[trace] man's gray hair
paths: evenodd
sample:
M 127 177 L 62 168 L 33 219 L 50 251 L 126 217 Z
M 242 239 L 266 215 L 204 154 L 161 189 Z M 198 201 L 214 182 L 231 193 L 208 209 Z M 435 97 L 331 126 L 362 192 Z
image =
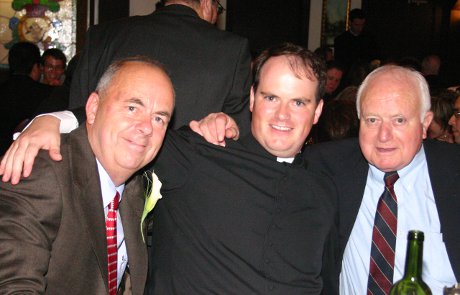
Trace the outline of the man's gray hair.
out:
M 113 79 L 122 68 L 128 63 L 136 62 L 144 64 L 153 68 L 158 69 L 162 71 L 169 77 L 163 65 L 157 61 L 144 56 L 135 56 L 126 58 L 114 61 L 107 69 L 102 76 L 99 81 L 96 88 L 96 92 L 103 96 L 104 96 L 105 91 L 109 88 L 111 83 Z
M 418 97 L 420 101 L 421 110 L 420 117 L 422 123 L 426 113 L 430 110 L 431 106 L 431 98 L 428 86 L 425 78 L 418 71 L 408 68 L 399 66 L 391 65 L 387 65 L 378 68 L 370 73 L 364 80 L 360 86 L 358 90 L 356 104 L 358 118 L 360 118 L 361 100 L 362 96 L 366 91 L 370 84 L 374 79 L 380 79 L 381 74 L 391 73 L 391 78 L 402 81 L 406 81 L 410 83 L 414 86 L 413 90 L 418 92 Z

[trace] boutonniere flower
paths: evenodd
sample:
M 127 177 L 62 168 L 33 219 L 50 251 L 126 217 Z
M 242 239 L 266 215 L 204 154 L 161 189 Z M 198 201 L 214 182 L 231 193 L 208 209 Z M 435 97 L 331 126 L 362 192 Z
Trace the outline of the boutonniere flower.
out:
M 151 212 L 159 199 L 162 198 L 160 191 L 162 184 L 155 173 L 152 171 L 147 171 L 143 173 L 147 180 L 147 187 L 144 193 L 145 198 L 144 209 L 141 218 L 141 231 L 143 240 L 145 241 L 143 228 L 143 224 L 145 219 L 149 212 Z

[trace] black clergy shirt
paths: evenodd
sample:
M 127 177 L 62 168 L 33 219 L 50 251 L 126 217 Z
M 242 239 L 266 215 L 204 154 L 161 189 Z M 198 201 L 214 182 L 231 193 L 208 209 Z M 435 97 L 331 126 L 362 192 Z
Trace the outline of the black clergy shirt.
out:
M 335 189 L 329 180 L 315 171 L 309 171 L 299 157 L 291 164 L 278 162 L 250 135 L 236 142 L 228 141 L 225 148 L 209 144 L 192 132 L 181 130 L 177 132 L 169 131 L 162 149 L 154 165 L 154 170 L 163 184 L 161 192 L 163 197 L 157 204 L 153 216 L 153 244 L 150 255 L 152 268 L 148 280 L 148 294 L 320 294 L 323 282 L 321 273 L 331 275 L 338 271 L 322 267 L 322 258 L 333 254 L 337 240 L 335 235 L 336 201 Z

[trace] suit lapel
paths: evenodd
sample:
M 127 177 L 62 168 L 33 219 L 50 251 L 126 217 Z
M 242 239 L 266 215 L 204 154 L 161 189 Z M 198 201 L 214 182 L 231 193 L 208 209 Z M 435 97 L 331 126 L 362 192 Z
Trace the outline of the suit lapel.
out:
M 447 152 L 438 152 L 440 149 L 433 148 L 434 142 L 426 142 L 424 145 L 428 166 L 431 183 L 441 224 L 441 230 L 451 264 L 458 282 L 460 278 L 460 253 L 459 249 L 460 241 L 460 236 L 458 228 L 460 223 L 459 212 L 460 214 L 460 199 L 458 195 L 460 180 L 460 175 L 458 172 L 460 165 L 460 153 L 455 154 Z M 455 155 L 458 157 L 450 158 Z
M 142 240 L 140 223 L 144 205 L 144 199 L 142 187 L 141 176 L 135 176 L 127 182 L 124 191 L 122 201 L 120 204 L 120 209 L 128 255 L 130 270 L 130 276 L 133 294 L 142 294 L 145 286 L 147 273 L 147 250 L 146 245 Z
M 340 246 L 342 255 L 350 235 L 360 208 L 364 193 L 369 167 L 358 148 L 355 160 L 349 163 L 356 163 L 350 167 L 340 175 L 336 175 L 336 183 L 338 184 L 338 188 L 340 192 L 339 204 L 340 210 L 340 238 L 341 244 Z
M 84 137 L 79 139 L 80 144 L 71 144 L 72 152 L 72 165 L 73 173 L 72 177 L 74 185 L 73 189 L 75 198 L 76 210 L 78 210 L 78 216 L 81 216 L 80 221 L 86 233 L 96 258 L 107 290 L 107 282 L 108 278 L 107 267 L 107 251 L 105 225 L 105 218 L 103 208 L 102 195 L 100 187 L 100 183 L 96 160 L 87 139 L 86 127 L 83 124 L 74 135 L 78 137 Z

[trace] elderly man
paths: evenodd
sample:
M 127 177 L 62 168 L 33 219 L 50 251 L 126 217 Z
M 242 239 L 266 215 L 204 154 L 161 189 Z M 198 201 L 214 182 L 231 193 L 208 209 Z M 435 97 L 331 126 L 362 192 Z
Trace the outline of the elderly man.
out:
M 238 141 L 229 141 L 224 148 L 207 143 L 198 135 L 187 130 L 169 131 L 164 145 L 154 164 L 155 171 L 163 183 L 162 190 L 163 197 L 155 210 L 154 221 L 151 274 L 148 287 L 149 294 L 195 293 L 201 294 L 319 294 L 324 289 L 327 294 L 334 294 L 337 282 L 336 255 L 336 198 L 334 186 L 329 179 L 305 166 L 300 153 L 312 126 L 319 118 L 323 104 L 321 99 L 326 77 L 323 63 L 312 53 L 301 47 L 290 44 L 284 44 L 264 51 L 254 63 L 254 82 L 250 97 L 250 109 L 252 113 L 251 132 Z
M 359 89 L 357 105 L 360 122 L 359 145 L 356 140 L 315 146 L 303 153 L 313 167 L 327 171 L 333 179 L 339 191 L 340 245 L 343 256 L 340 284 L 341 294 L 365 294 L 368 290 L 375 294 L 387 294 L 391 284 L 402 277 L 404 270 L 407 232 L 412 229 L 425 231 L 425 251 L 423 267 L 423 279 L 435 294 L 442 294 L 443 287 L 453 285 L 460 277 L 460 232 L 458 228 L 460 177 L 456 172 L 460 166 L 460 150 L 458 146 L 434 141 L 425 141 L 427 129 L 432 119 L 429 91 L 425 80 L 418 72 L 395 66 L 385 66 L 376 70 L 367 77 Z M 374 228 L 381 221 L 375 211 L 381 212 L 381 194 L 385 190 L 384 175 L 395 172 L 400 176 L 394 184 L 394 203 L 388 203 L 396 212 L 391 213 L 396 216 L 392 223 L 393 234 L 386 235 L 388 248 L 377 248 L 381 246 Z M 377 256 L 377 250 L 395 253 L 385 258 L 389 261 L 385 263 Z M 378 269 L 385 269 L 389 271 L 379 273 Z
M 449 120 L 449 125 L 452 126 L 452 129 L 454 137 L 455 143 L 460 144 L 460 96 L 458 96 L 454 104 L 454 113 Z
M 141 177 L 135 173 L 153 159 L 162 145 L 168 123 L 172 115 L 174 103 L 174 91 L 169 78 L 163 69 L 155 62 L 140 58 L 117 61 L 111 65 L 98 83 L 97 90 L 90 95 L 86 106 L 87 124 L 62 137 L 62 162 L 51 161 L 46 154 L 41 153 L 36 161 L 36 172 L 16 186 L 0 182 L 0 287 L 2 294 L 18 293 L 57 294 L 116 294 L 120 286 L 132 286 L 132 294 L 143 295 L 147 272 L 147 251 L 141 236 L 140 221 L 144 206 Z

